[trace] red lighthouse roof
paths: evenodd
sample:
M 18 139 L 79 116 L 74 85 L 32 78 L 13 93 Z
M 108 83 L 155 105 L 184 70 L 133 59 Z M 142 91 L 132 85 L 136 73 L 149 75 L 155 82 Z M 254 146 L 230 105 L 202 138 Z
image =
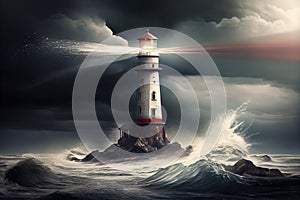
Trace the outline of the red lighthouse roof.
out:
M 151 34 L 148 29 L 147 29 L 146 33 L 141 37 L 137 40 L 157 40 L 158 38 Z

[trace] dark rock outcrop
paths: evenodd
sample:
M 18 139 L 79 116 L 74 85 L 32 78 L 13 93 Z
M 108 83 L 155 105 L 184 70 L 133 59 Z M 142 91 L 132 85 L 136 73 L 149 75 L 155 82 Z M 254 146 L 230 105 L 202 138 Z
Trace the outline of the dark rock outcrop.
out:
M 83 159 L 75 160 L 73 161 L 87 162 L 91 162 L 100 164 L 104 164 L 102 163 L 101 163 L 97 157 L 101 154 L 98 150 L 94 150 L 96 151 L 93 151 L 84 157 Z
M 98 152 L 100 151 L 96 150 L 90 153 L 82 159 L 79 161 L 84 162 L 98 162 L 97 157 L 96 159 L 96 154 L 100 153 Z
M 190 145 L 186 147 L 184 152 L 183 153 L 181 157 L 189 156 L 193 151 L 193 147 Z
M 260 156 L 260 159 L 263 161 L 268 162 L 272 161 L 271 157 L 267 155 L 262 155 L 264 156 Z
M 72 161 L 77 161 L 75 162 L 79 161 L 78 162 L 82 160 L 78 158 L 70 154 L 70 155 L 67 156 L 67 160 Z
M 113 144 L 107 148 L 102 152 L 96 150 L 90 153 L 82 159 L 79 159 L 71 155 L 67 159 L 71 161 L 84 162 L 88 162 L 104 164 L 105 163 L 110 163 L 123 162 L 127 160 L 136 160 L 147 159 L 152 158 L 156 156 L 167 155 L 169 159 L 182 156 L 187 156 L 193 151 L 192 146 L 189 146 L 184 150 L 178 142 L 171 143 L 163 127 L 156 125 L 152 125 L 152 129 L 157 133 L 150 137 L 142 138 L 144 137 L 136 137 L 128 134 L 124 131 L 120 132 L 120 137 L 117 144 Z M 132 154 L 137 152 L 139 155 Z M 146 154 L 151 152 L 153 154 Z
M 271 169 L 259 167 L 255 166 L 252 162 L 252 161 L 244 159 L 241 159 L 231 167 L 226 169 L 228 169 L 232 172 L 239 175 L 247 175 L 265 177 L 281 177 L 284 175 L 277 169 Z
M 164 128 L 159 128 L 158 126 L 158 132 L 154 135 L 150 137 L 145 138 L 137 137 L 132 136 L 124 132 L 123 132 L 122 136 L 118 141 L 118 146 L 123 149 L 130 152 L 139 153 L 147 153 L 155 151 L 162 148 L 163 147 L 170 143 Z
M 132 161 L 136 160 L 136 161 L 152 159 L 155 157 L 158 159 L 161 159 L 161 157 L 167 157 L 167 158 L 172 160 L 173 158 L 175 159 L 180 157 L 181 156 L 187 154 L 187 149 L 191 150 L 189 149 L 191 148 L 183 149 L 179 143 L 175 142 L 174 143 L 170 143 L 166 146 L 157 151 L 154 151 L 150 153 L 137 153 L 129 152 L 121 148 L 117 145 L 113 144 L 107 148 L 103 151 L 98 151 L 96 150 L 87 155 L 85 158 L 81 159 L 73 159 L 73 161 L 85 162 L 90 163 L 96 163 L 102 165 L 106 163 L 116 163 L 128 161 Z

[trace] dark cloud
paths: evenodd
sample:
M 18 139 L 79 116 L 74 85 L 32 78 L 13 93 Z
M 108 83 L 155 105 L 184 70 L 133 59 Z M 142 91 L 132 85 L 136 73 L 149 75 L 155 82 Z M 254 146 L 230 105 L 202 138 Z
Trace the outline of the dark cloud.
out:
M 115 8 L 112 15 L 104 17 L 108 24 L 114 29 L 119 32 L 124 30 L 134 28 L 148 26 L 154 26 L 161 27 L 172 28 L 179 22 L 193 19 L 197 19 L 201 18 L 208 21 L 220 21 L 224 17 L 229 17 L 236 16 L 238 13 L 233 10 L 238 6 L 235 1 L 230 0 L 220 1 L 215 0 L 211 1 L 191 1 L 193 0 L 175 2 L 171 0 L 162 1 L 156 0 L 152 1 L 149 4 L 142 1 L 134 0 L 129 3 L 125 1 L 118 3 L 111 1 L 107 6 L 111 8 Z M 101 12 L 98 13 L 101 15 Z
M 95 1 L 91 0 L 85 1 L 48 1 L 42 2 L 34 0 L 22 1 L 13 0 L 11 1 L 1 1 L 1 23 L 2 29 L 6 31 L 1 33 L 3 42 L 8 39 L 13 43 L 15 38 L 21 42 L 34 32 L 39 30 L 42 26 L 44 30 L 52 26 L 51 19 L 64 16 L 64 24 L 70 25 L 75 23 L 68 20 L 80 17 L 92 17 L 95 21 L 103 19 L 114 32 L 119 32 L 136 27 L 153 26 L 166 27 L 171 28 L 180 21 L 194 19 L 202 18 L 209 21 L 218 21 L 225 17 L 232 17 L 238 14 L 231 9 L 237 6 L 233 0 L 226 0 L 221 2 L 216 0 L 208 2 L 200 1 L 193 1 L 175 2 L 170 0 L 164 1 L 155 0 L 148 4 L 144 4 L 144 2 L 135 0 L 130 2 L 122 1 L 110 1 L 106 0 L 100 1 Z M 66 28 L 61 29 L 55 29 L 58 37 L 66 33 Z M 51 36 L 55 36 L 53 30 L 50 30 Z M 69 31 L 74 30 L 71 26 Z M 67 32 L 72 35 L 73 33 Z M 68 35 L 63 36 L 68 37 Z
M 250 3 L 242 1 L 230 0 L 217 1 L 219 0 L 203 1 L 188 0 L 176 2 L 169 0 L 162 1 L 154 0 L 149 3 L 137 0 L 126 1 L 106 0 L 97 1 L 93 0 L 82 1 L 78 0 L 72 1 L 45 1 L 41 2 L 36 0 L 21 1 L 15 0 L 5 0 L 1 2 L 1 24 L 3 29 L 1 38 L 3 43 L 8 40 L 13 43 L 17 42 L 21 42 L 34 32 L 40 32 L 55 38 L 73 39 L 93 41 L 99 41 L 99 35 L 109 35 L 105 29 L 102 34 L 98 32 L 94 25 L 99 25 L 104 28 L 108 27 L 115 33 L 121 32 L 133 28 L 149 26 L 171 28 L 181 31 L 199 40 L 203 40 L 211 42 L 215 42 L 220 40 L 250 36 L 294 30 L 299 24 L 296 19 L 299 18 L 299 6 L 296 2 L 282 3 L 279 1 L 255 1 L 255 3 Z M 107 26 L 103 26 L 103 22 L 106 22 Z
M 46 35 L 49 37 L 60 39 L 67 39 L 79 41 L 84 41 L 95 42 L 100 43 L 105 40 L 111 38 L 114 40 L 113 45 L 127 45 L 127 41 L 119 37 L 114 36 L 111 30 L 107 27 L 105 23 L 102 19 L 93 17 L 85 16 L 79 16 L 75 18 L 71 18 L 66 16 L 62 14 L 56 14 L 43 21 L 39 24 L 38 30 L 41 34 Z
M 228 0 L 220 1 L 216 0 L 206 1 L 198 1 L 192 0 L 175 2 L 171 0 L 160 1 L 156 0 L 151 1 L 151 4 L 136 0 L 128 1 L 104 0 L 98 1 L 92 0 L 82 1 L 78 0 L 72 1 L 50 1 L 40 2 L 35 0 L 23 1 L 11 0 L 1 1 L 1 21 L 2 29 L 6 31 L 1 33 L 3 42 L 8 41 L 15 43 L 23 42 L 30 35 L 34 32 L 38 32 L 55 38 L 74 39 L 84 41 L 101 41 L 103 36 L 110 36 L 110 30 L 103 30 L 99 32 L 99 28 L 106 29 L 111 29 L 113 33 L 121 32 L 129 29 L 148 26 L 159 27 L 172 28 L 183 32 L 202 42 L 214 42 L 240 38 L 284 31 L 290 31 L 295 29 L 299 23 L 296 19 L 298 10 L 294 7 L 298 4 L 292 2 L 286 5 L 277 1 L 269 1 L 250 3 L 233 0 Z

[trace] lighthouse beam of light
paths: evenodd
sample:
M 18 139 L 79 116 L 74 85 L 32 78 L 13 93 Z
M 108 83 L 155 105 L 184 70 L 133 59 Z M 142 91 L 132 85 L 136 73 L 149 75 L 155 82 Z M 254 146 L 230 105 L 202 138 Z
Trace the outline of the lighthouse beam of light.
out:
M 125 52 L 123 51 L 130 52 L 127 54 L 131 54 L 134 55 L 138 53 L 139 49 L 138 47 L 134 47 L 122 45 L 113 45 L 101 43 L 87 42 L 80 41 L 66 40 L 58 40 L 46 38 L 41 42 L 41 47 L 54 51 L 56 51 L 73 55 L 87 55 L 92 52 L 94 53 L 92 54 L 99 54 L 99 56 L 104 56 L 123 55 L 121 54 Z
M 277 60 L 300 61 L 300 53 L 299 55 L 300 43 L 291 43 L 279 44 L 273 43 L 275 44 L 247 44 L 225 45 L 209 45 L 203 46 L 204 49 L 193 47 L 184 46 L 178 47 L 160 48 L 159 51 L 160 54 L 178 54 L 176 53 L 193 55 L 194 54 L 199 54 L 208 52 L 211 56 L 220 56 L 241 58 L 242 57 L 247 58 L 262 59 Z
M 263 58 L 279 60 L 290 60 L 299 61 L 300 57 L 297 50 L 300 46 L 299 44 L 292 44 L 288 43 L 286 44 L 252 44 L 218 45 L 207 45 L 203 46 L 204 48 L 184 46 L 173 47 L 159 48 L 157 50 L 159 54 L 188 54 L 192 55 L 201 53 L 206 54 L 205 50 L 211 55 L 219 56 L 234 57 L 244 57 Z M 67 40 L 57 40 L 45 38 L 42 42 L 41 46 L 46 49 L 52 51 L 59 52 L 67 54 L 76 55 L 87 55 L 92 52 L 96 55 L 101 56 L 115 56 L 120 55 L 117 60 L 119 61 L 133 57 L 140 51 L 140 47 L 129 46 L 111 45 L 98 43 Z M 126 56 L 121 56 L 124 51 L 128 52 Z

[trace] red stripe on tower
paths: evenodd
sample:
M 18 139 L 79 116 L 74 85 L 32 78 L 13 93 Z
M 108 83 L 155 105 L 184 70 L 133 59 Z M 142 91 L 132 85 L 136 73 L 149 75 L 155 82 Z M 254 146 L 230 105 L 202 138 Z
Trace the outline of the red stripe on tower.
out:
M 140 118 L 135 121 L 140 122 L 146 123 L 155 122 L 162 122 L 162 119 L 156 118 L 150 118 L 152 119 L 146 118 Z

